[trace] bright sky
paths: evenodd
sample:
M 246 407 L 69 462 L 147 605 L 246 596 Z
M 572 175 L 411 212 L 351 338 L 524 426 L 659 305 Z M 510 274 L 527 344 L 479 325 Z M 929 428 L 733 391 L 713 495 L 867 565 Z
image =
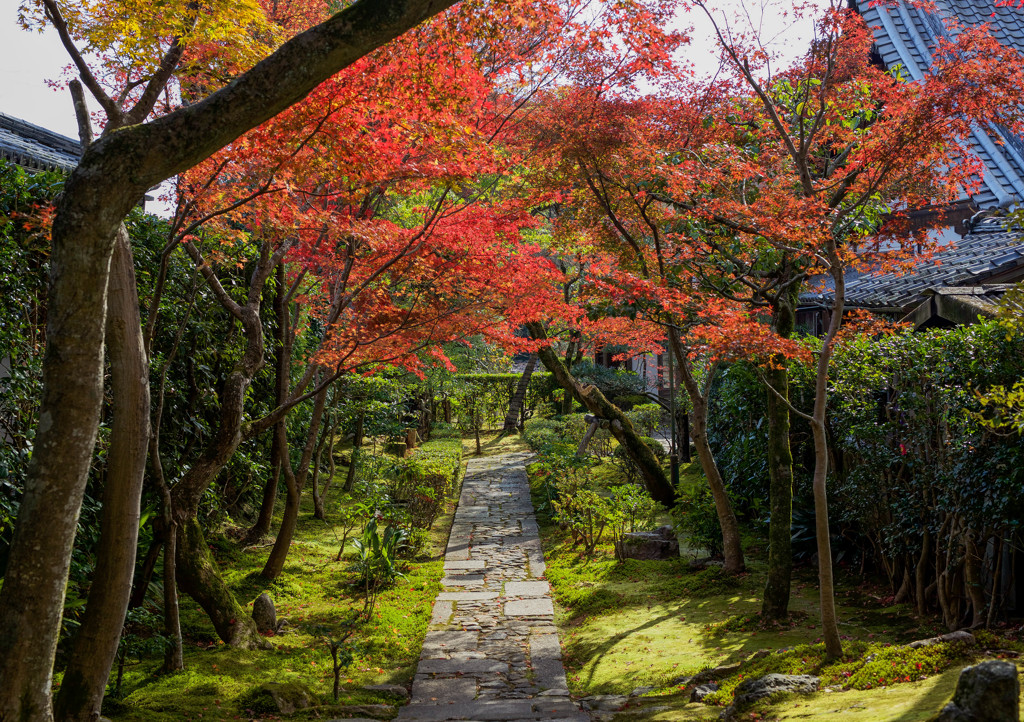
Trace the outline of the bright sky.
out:
M 68 59 L 54 31 L 28 32 L 18 27 L 16 20 L 16 3 L 5 0 L 0 18 L 0 112 L 20 118 L 71 137 L 77 137 L 77 129 L 70 97 L 65 85 L 58 91 L 47 86 L 46 81 L 60 78 Z M 791 57 L 804 49 L 811 32 L 806 22 L 796 26 L 782 14 L 792 10 L 793 0 L 718 0 L 715 4 L 717 17 L 727 16 L 735 28 L 759 24 L 764 37 L 778 49 Z M 700 69 L 712 72 L 716 66 L 716 54 L 711 26 L 702 13 L 692 12 L 681 18 L 681 23 L 696 26 L 687 54 Z M 814 0 L 815 5 L 824 5 L 829 0 Z

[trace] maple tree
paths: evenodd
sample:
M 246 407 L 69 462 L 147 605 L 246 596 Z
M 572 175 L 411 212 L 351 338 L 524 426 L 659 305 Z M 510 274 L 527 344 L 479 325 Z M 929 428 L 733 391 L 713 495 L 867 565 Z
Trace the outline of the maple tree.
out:
M 980 28 L 958 28 L 936 52 L 936 63 L 923 83 L 906 83 L 870 64 L 871 35 L 861 19 L 843 8 L 832 8 L 819 20 L 815 39 L 805 58 L 786 71 L 768 77 L 769 57 L 754 38 L 720 36 L 727 71 L 709 82 L 677 73 L 668 93 L 642 98 L 619 97 L 579 86 L 549 99 L 556 111 L 535 136 L 562 142 L 547 168 L 552 193 L 562 186 L 561 202 L 572 208 L 562 222 L 618 253 L 617 266 L 607 274 L 608 295 L 621 307 L 663 326 L 696 410 L 703 394 L 687 366 L 697 359 L 753 358 L 762 364 L 770 383 L 788 357 L 808 359 L 807 352 L 788 339 L 796 292 L 808 277 L 831 279 L 835 300 L 821 349 L 815 353 L 815 402 L 810 414 L 792 407 L 783 387 L 769 390 L 782 406 L 811 422 L 815 441 L 814 489 L 819 550 L 822 617 L 829 656 L 842 654 L 834 610 L 827 516 L 825 422 L 829 360 L 844 317 L 845 280 L 847 272 L 890 269 L 931 248 L 926 231 L 908 232 L 905 209 L 942 205 L 975 185 L 981 165 L 958 142 L 976 121 L 1018 125 L 1020 66 L 1013 51 L 999 45 Z M 771 331 L 759 306 L 775 307 L 776 327 Z M 710 479 L 715 472 L 702 453 L 702 464 Z M 700 413 L 693 434 L 700 450 Z M 783 329 L 778 316 L 781 308 L 790 316 Z

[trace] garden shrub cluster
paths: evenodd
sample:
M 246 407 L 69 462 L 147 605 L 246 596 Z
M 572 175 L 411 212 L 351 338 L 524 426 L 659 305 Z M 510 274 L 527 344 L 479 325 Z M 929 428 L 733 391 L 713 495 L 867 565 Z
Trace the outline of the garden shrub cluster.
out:
M 1011 550 L 1019 542 L 1024 506 L 1019 490 L 1024 484 L 1024 445 L 1016 431 L 996 432 L 981 423 L 979 395 L 996 385 L 1010 387 L 1024 375 L 1024 337 L 996 320 L 948 330 L 906 331 L 878 338 L 854 337 L 838 345 L 832 364 L 828 436 L 832 465 L 829 487 L 833 551 L 839 562 L 883 571 L 898 600 L 915 602 L 918 611 L 937 610 L 950 628 L 977 622 L 993 600 L 1000 609 L 1014 573 Z M 767 391 L 750 368 L 737 363 L 721 372 L 715 382 L 709 433 L 720 466 L 738 508 L 754 519 L 764 518 L 768 487 L 764 410 Z M 795 418 L 791 439 L 795 461 L 794 552 L 809 557 L 814 548 L 809 476 L 812 463 L 807 426 Z M 792 368 L 791 396 L 797 408 L 808 408 L 809 380 L 805 368 Z M 967 578 L 985 580 L 982 586 L 968 584 Z
M 438 439 L 426 443 L 416 449 L 411 457 L 401 460 L 397 466 L 391 491 L 395 502 L 403 504 L 410 518 L 412 528 L 430 529 L 456 486 L 462 463 L 462 445 L 460 440 Z

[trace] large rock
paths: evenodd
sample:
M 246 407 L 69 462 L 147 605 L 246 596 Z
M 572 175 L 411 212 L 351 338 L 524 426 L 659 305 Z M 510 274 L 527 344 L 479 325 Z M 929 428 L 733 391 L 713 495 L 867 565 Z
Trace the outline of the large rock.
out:
M 653 532 L 636 532 L 623 534 L 620 541 L 616 542 L 616 550 L 619 558 L 624 559 L 630 558 L 644 560 L 677 558 L 679 554 L 679 544 L 674 531 L 670 526 L 663 526 Z
M 267 682 L 250 691 L 241 702 L 242 706 L 257 713 L 276 713 L 282 715 L 290 715 L 299 710 L 306 709 L 314 705 L 316 701 L 316 695 L 308 688 L 296 682 L 278 683 Z
M 973 634 L 964 630 L 960 630 L 939 636 L 931 638 L 914 641 L 906 645 L 908 648 L 915 649 L 931 646 L 942 643 L 961 643 L 970 646 L 975 646 L 977 642 Z
M 269 594 L 264 592 L 254 601 L 252 615 L 254 621 L 259 632 L 264 634 L 275 633 L 278 627 L 275 606 Z
M 691 702 L 703 702 L 705 698 L 718 691 L 719 690 L 719 686 L 717 682 L 708 682 L 708 683 L 697 685 L 693 690 L 690 699 Z
M 735 715 L 757 702 L 767 699 L 782 693 L 811 693 L 817 691 L 819 686 L 820 678 L 809 675 L 787 675 L 771 673 L 763 677 L 745 680 L 737 686 L 732 704 L 721 715 L 721 720 L 730 720 L 735 719 Z
M 1019 698 L 1020 686 L 1016 666 L 1012 663 L 1000 660 L 987 660 L 965 668 L 961 672 L 953 699 L 939 714 L 936 722 L 1017 722 L 1019 718 Z

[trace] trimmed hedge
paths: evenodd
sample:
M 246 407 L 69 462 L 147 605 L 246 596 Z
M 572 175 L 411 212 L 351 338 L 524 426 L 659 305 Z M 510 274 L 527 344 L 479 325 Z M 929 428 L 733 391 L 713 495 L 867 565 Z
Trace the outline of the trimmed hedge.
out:
M 398 461 L 392 495 L 395 501 L 404 504 L 413 528 L 429 529 L 440 514 L 455 488 L 462 468 L 462 440 L 438 439 L 427 442 L 416 449 L 411 457 Z

